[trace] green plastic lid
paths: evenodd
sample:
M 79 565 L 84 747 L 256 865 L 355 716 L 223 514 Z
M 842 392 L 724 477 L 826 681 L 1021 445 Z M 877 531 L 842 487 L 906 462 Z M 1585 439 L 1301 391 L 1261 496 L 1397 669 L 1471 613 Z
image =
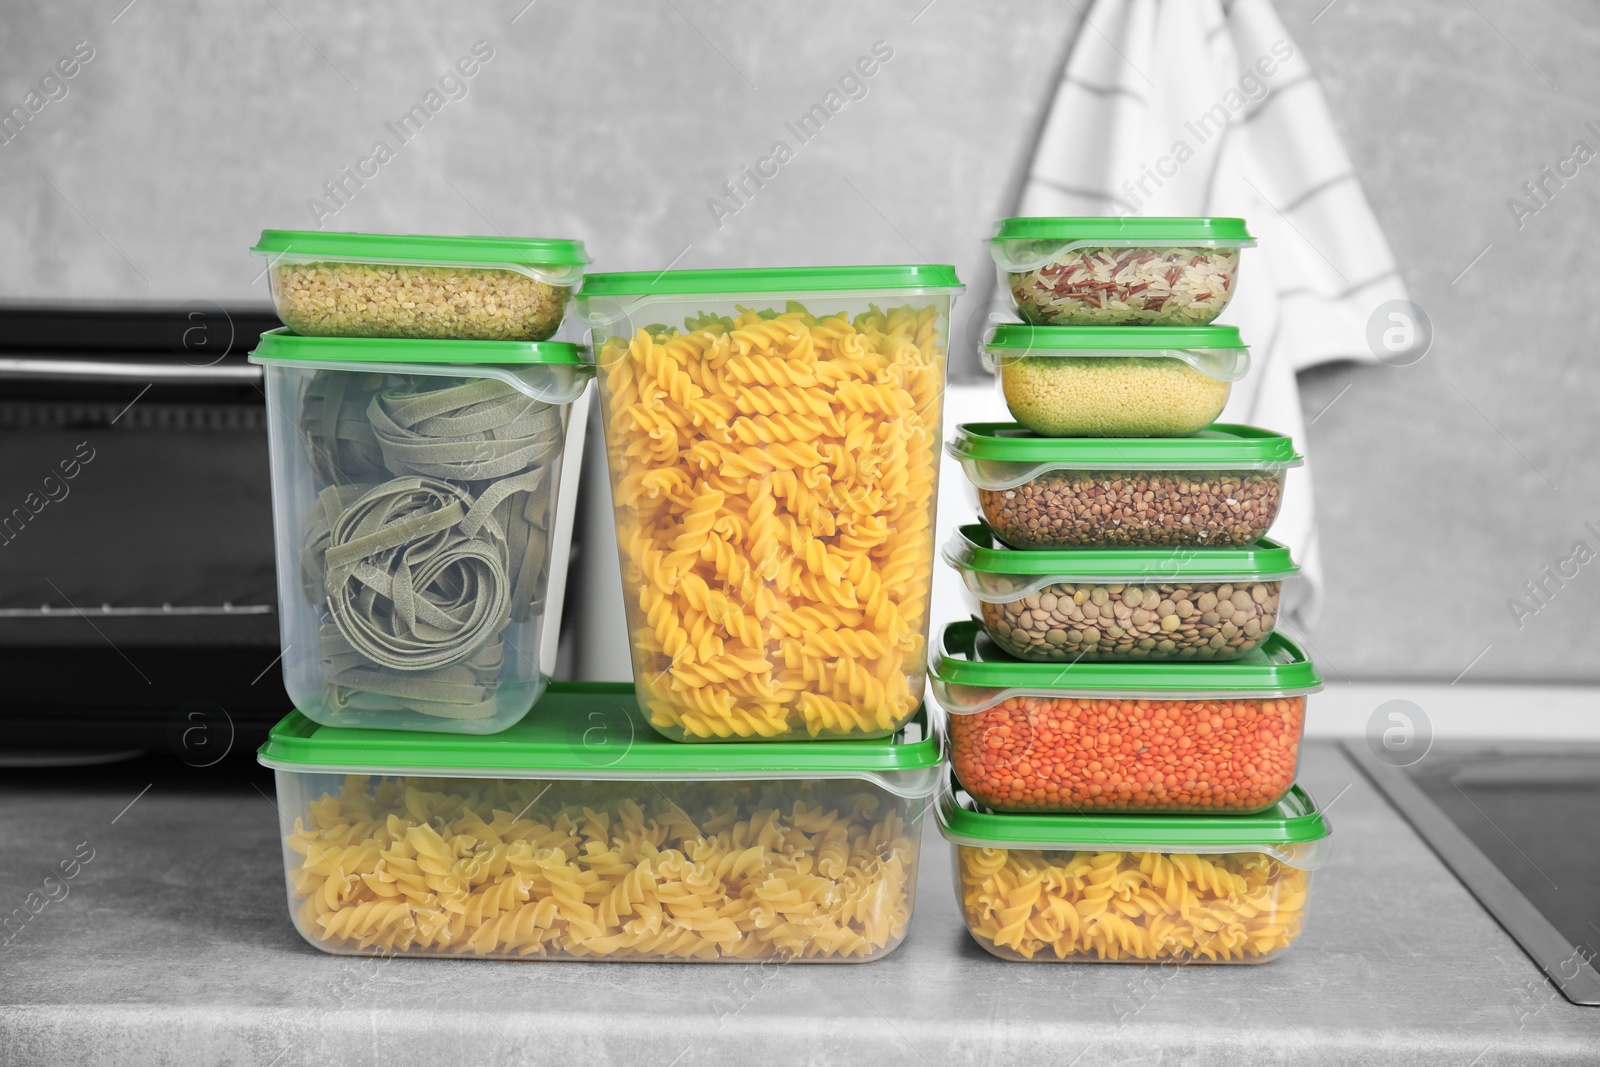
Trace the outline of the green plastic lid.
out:
M 1069 438 L 1040 436 L 1014 423 L 961 423 L 947 447 L 951 455 L 959 460 L 1033 464 L 1041 471 L 1051 469 L 1246 469 L 1299 466 L 1303 461 L 1288 436 L 1256 427 L 1217 423 L 1186 438 Z
M 1267 851 L 1306 869 L 1322 865 L 1326 850 L 1306 847 L 1329 838 L 1332 828 L 1309 794 L 1297 783 L 1275 806 L 1254 814 L 1001 814 L 988 811 L 954 788 L 941 793 L 937 817 L 942 836 L 960 845 L 991 848 L 1066 849 L 1102 852 L 1118 851 L 1216 853 L 1239 851 Z
M 1285 546 L 1266 537 L 1246 546 L 1209 547 L 1175 546 L 1048 549 L 1014 549 L 995 537 L 986 522 L 960 525 L 943 548 L 943 559 L 958 570 L 977 574 L 1021 577 L 1047 576 L 1053 580 L 1122 582 L 1132 584 L 1242 581 L 1246 580 L 1277 581 L 1300 573 Z
M 575 344 L 562 342 L 408 339 L 349 337 L 303 336 L 283 327 L 261 333 L 257 347 L 249 354 L 252 362 L 293 361 L 344 363 L 587 366 L 582 358 L 583 349 Z
M 963 289 L 953 266 L 934 264 L 653 271 L 587 274 L 581 296 L 585 298 L 599 297 L 673 295 L 735 295 L 749 293 L 797 293 L 892 289 Z
M 407 235 L 264 229 L 251 253 L 269 256 L 302 256 L 365 262 L 414 262 L 471 265 L 583 266 L 589 262 L 583 242 L 577 240 L 435 235 Z
M 1067 327 L 1001 323 L 992 327 L 984 341 L 984 347 L 995 352 L 1022 352 L 1045 356 L 1086 351 L 1163 351 L 1205 349 L 1247 349 L 1236 327 L 1211 325 L 1187 327 L 1145 326 L 1121 327 L 1115 326 Z
M 805 741 L 736 745 L 689 745 L 663 738 L 647 723 L 629 683 L 552 683 L 538 704 L 519 723 L 498 734 L 480 736 L 320 726 L 295 711 L 275 726 L 257 755 L 262 765 L 290 771 L 532 779 L 658 780 L 862 779 L 906 797 L 929 796 L 938 785 L 942 754 L 923 709 L 894 736 L 867 740 Z
M 1136 245 L 1143 241 L 1175 242 L 1190 241 L 1223 241 L 1254 242 L 1243 219 L 1220 217 L 1135 217 L 1092 216 L 1088 217 L 1016 217 L 999 220 L 992 241 L 1021 240 L 1103 240 L 1109 244 Z
M 1264 698 L 1308 694 L 1321 689 L 1322 677 L 1302 650 L 1279 631 L 1242 658 L 1220 662 L 1209 661 L 1036 663 L 1021 661 L 1007 654 L 987 636 L 980 621 L 971 618 L 949 624 L 930 657 L 930 673 L 937 682 L 936 693 L 945 709 L 959 714 L 976 712 L 1006 697 L 993 691 L 1006 690 L 1010 695 L 1033 694 L 1060 695 L 1107 694 L 1178 699 L 1233 693 Z M 980 701 L 951 700 L 937 690 L 947 686 L 978 687 L 988 690 Z

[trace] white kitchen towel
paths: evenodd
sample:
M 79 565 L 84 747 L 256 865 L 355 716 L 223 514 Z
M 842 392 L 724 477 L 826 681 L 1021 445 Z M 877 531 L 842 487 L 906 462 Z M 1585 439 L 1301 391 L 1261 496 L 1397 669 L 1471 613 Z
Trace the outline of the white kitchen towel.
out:
M 1306 61 L 1267 0 L 1096 0 L 1080 28 L 1033 159 L 1018 213 L 1025 215 L 1203 215 L 1244 217 L 1260 244 L 1243 253 L 1238 293 L 1221 320 L 1239 327 L 1252 350 L 1252 370 L 1234 389 L 1223 419 L 1292 434 L 1301 452 L 1307 452 L 1295 371 L 1326 361 L 1376 359 L 1367 341 L 1367 322 L 1379 305 L 1406 295 L 1389 247 L 1371 211 Z M 1273 536 L 1290 546 L 1309 579 L 1285 595 L 1302 624 L 1314 620 L 1322 582 L 1308 464 L 1292 476 Z

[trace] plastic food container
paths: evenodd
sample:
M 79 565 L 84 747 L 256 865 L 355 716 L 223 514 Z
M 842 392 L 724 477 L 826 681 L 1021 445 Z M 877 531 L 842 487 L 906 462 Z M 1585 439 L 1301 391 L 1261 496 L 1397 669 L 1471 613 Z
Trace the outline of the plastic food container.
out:
M 538 341 L 552 337 L 563 320 L 571 289 L 581 281 L 588 258 L 581 241 L 491 237 L 399 235 L 265 229 L 251 252 L 266 257 L 271 290 L 279 318 L 298 334 L 323 336 Z
M 1069 328 L 1000 324 L 991 329 L 982 349 L 985 368 L 998 375 L 1008 408 L 1021 426 L 1048 437 L 1174 437 L 1192 434 L 1210 425 L 1225 408 L 1233 383 L 1249 372 L 1249 352 L 1234 327 Z
M 1003 959 L 1023 961 L 1166 963 L 1264 963 L 1279 956 L 1304 930 L 1312 873 L 1327 861 L 1332 829 L 1309 795 L 1297 786 L 1272 808 L 1253 815 L 1006 815 L 984 811 L 967 795 L 944 793 L 938 811 L 939 830 L 954 844 L 956 888 L 960 911 L 972 937 L 983 949 Z
M 940 781 L 941 753 L 921 714 L 891 739 L 828 745 L 681 746 L 653 734 L 625 683 L 554 683 L 535 714 L 494 739 L 324 728 L 295 713 L 274 727 L 258 758 L 275 771 L 290 915 L 302 936 L 315 947 L 335 954 L 610 960 L 862 962 L 886 955 L 903 940 L 914 903 L 923 814 Z
M 1204 325 L 1216 320 L 1235 292 L 1241 249 L 1255 245 L 1241 218 L 1195 218 L 1037 217 L 1001 219 L 990 245 L 1001 283 L 1019 317 L 1030 324 L 1051 326 Z
M 655 729 L 682 741 L 877 737 L 894 732 L 922 700 L 934 553 L 933 532 L 950 305 L 960 286 L 951 266 L 899 266 L 649 272 L 588 275 L 577 308 L 593 334 L 637 691 Z
M 932 660 L 934 693 L 947 712 L 952 767 L 965 788 L 982 803 L 997 810 L 1019 812 L 1080 810 L 1193 812 L 1261 810 L 1277 802 L 1292 785 L 1299 761 L 1306 697 L 1321 689 L 1322 678 L 1300 649 L 1280 634 L 1246 657 L 1227 663 L 1174 663 L 1155 668 L 1133 664 L 1078 663 L 1065 666 L 1018 662 L 992 643 L 973 620 L 949 625 Z
M 265 366 L 284 683 L 296 706 L 314 721 L 329 725 L 476 733 L 502 731 L 527 713 L 548 680 L 538 656 L 568 410 L 593 376 L 576 345 L 556 343 L 435 341 L 304 337 L 276 330 L 263 334 L 250 360 Z
M 1279 513 L 1287 470 L 1304 462 L 1287 436 L 1247 426 L 1216 424 L 1187 438 L 1105 439 L 1046 438 L 1009 423 L 977 423 L 960 425 L 946 449 L 959 461 L 976 491 L 981 512 L 996 536 L 1015 548 L 1088 548 L 1114 546 L 1250 545 L 1265 535 Z
M 1299 573 L 1286 548 L 1266 538 L 1250 546 L 1211 548 L 1020 550 L 1006 547 L 981 523 L 958 527 L 942 554 L 981 603 L 982 621 L 992 639 L 1010 654 L 1025 660 L 1048 662 L 1139 660 L 1221 660 L 1238 658 L 1266 641 L 1276 626 L 1282 581 Z

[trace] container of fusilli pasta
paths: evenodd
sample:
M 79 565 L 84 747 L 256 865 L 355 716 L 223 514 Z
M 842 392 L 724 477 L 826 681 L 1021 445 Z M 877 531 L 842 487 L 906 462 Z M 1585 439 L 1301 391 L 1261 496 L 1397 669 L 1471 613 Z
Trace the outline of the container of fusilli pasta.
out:
M 990 637 L 1013 657 L 1040 662 L 1234 660 L 1257 648 L 1271 636 L 1277 624 L 1282 583 L 1300 573 L 1285 547 L 1267 538 L 1247 546 L 1071 549 L 1014 549 L 997 539 L 984 522 L 958 527 L 944 548 L 944 556 L 980 604 L 981 617 Z
M 625 683 L 552 683 L 537 712 L 494 738 L 322 727 L 296 712 L 275 727 L 258 758 L 276 773 L 289 910 L 298 931 L 314 947 L 334 954 L 509 959 L 723 962 L 759 961 L 865 962 L 890 953 L 905 937 L 915 898 L 923 818 L 944 773 L 940 745 L 920 711 L 890 738 L 823 745 L 683 746 L 656 734 Z
M 264 366 L 272 481 L 283 677 L 287 692 L 304 715 L 326 725 L 488 734 L 506 728 L 526 714 L 544 689 L 550 664 L 541 662 L 541 634 L 552 605 L 552 568 L 558 565 L 556 508 L 569 413 L 593 374 L 576 345 L 550 342 L 442 341 L 298 336 L 281 329 L 263 334 L 251 360 Z
M 1078 812 L 1249 813 L 1269 809 L 1291 790 L 1301 756 L 1306 699 L 1322 687 L 1320 674 L 1301 650 L 1282 635 L 1274 635 L 1249 654 L 1232 661 L 1184 661 L 1152 665 L 1121 662 L 1046 663 L 1021 661 L 1001 650 L 975 619 L 946 627 L 930 667 L 933 692 L 947 712 L 948 747 L 953 771 L 967 792 L 990 809 L 1007 812 Z
M 577 304 L 595 348 L 636 687 L 653 727 L 683 742 L 880 737 L 892 733 L 914 712 L 922 697 L 934 554 L 933 531 L 950 306 L 961 287 L 949 266 L 904 266 L 652 272 L 589 275 Z
M 1303 933 L 1313 872 L 1327 862 L 1331 827 L 1310 796 L 1297 785 L 1274 807 L 1252 815 L 1011 815 L 992 812 L 958 789 L 941 794 L 937 819 L 942 834 L 954 844 L 957 904 L 972 938 L 990 954 L 1012 961 L 1264 964 L 1288 949 Z
M 287 326 L 302 335 L 512 341 L 544 341 L 554 336 L 563 321 L 572 289 L 581 281 L 588 258 L 583 243 L 575 240 L 464 236 L 371 234 L 326 231 L 264 230 L 252 252 L 267 259 L 266 271 L 277 313 Z
M 1000 220 L 990 244 L 1001 284 L 1023 322 L 1044 326 L 1205 325 L 1217 318 L 1235 293 L 1241 249 L 1255 245 L 1243 219 L 1194 217 L 1106 217 L 1025 217 Z

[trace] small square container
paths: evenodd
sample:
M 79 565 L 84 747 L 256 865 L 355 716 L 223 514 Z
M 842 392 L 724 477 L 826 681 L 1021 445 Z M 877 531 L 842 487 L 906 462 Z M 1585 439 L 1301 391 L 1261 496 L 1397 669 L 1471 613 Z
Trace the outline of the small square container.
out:
M 589 275 L 578 299 L 579 315 L 592 330 L 636 687 L 653 726 L 668 737 L 691 742 L 861 738 L 892 734 L 922 702 L 935 546 L 934 524 L 950 307 L 961 287 L 951 266 L 917 265 L 676 271 Z
M 1046 437 L 1179 437 L 1196 433 L 1212 423 L 1225 407 L 1233 384 L 1249 371 L 1249 352 L 1234 327 L 1071 328 L 999 324 L 989 330 L 982 349 L 983 366 L 998 376 L 1007 407 L 1020 425 Z
M 954 844 L 957 905 L 973 939 L 990 954 L 1012 961 L 1192 964 L 1257 964 L 1277 958 L 1300 937 L 1306 920 L 1312 875 L 1329 857 L 1331 826 L 1309 795 L 1297 785 L 1270 809 L 1251 815 L 1007 815 L 987 811 L 971 797 L 953 790 L 941 795 L 937 819 L 942 834 Z
M 1077 439 L 1042 437 L 1014 424 L 978 423 L 959 425 L 946 450 L 960 462 L 977 495 L 980 508 L 994 535 L 1012 547 L 1030 549 L 1250 545 L 1264 537 L 1279 514 L 1288 469 L 1304 462 L 1287 436 L 1252 427 L 1218 423 L 1187 438 Z
M 1022 321 L 1046 326 L 1207 325 L 1219 316 L 1236 290 L 1241 249 L 1255 245 L 1242 219 L 1193 217 L 1029 217 L 1001 219 L 990 243 L 1002 287 Z
M 289 911 L 300 934 L 317 949 L 340 955 L 708 962 L 775 961 L 862 962 L 888 955 L 904 939 L 915 899 L 923 815 L 942 778 L 941 749 L 921 712 L 893 737 L 822 745 L 682 746 L 654 734 L 625 683 L 554 683 L 535 715 L 493 739 L 321 727 L 296 712 L 274 727 L 258 758 L 275 771 Z
M 265 229 L 251 253 L 266 257 L 272 295 L 280 319 L 297 334 L 327 336 L 522 341 L 543 341 L 553 337 L 564 318 L 571 291 L 581 281 L 588 256 L 581 241 L 470 236 L 401 235 Z
M 1011 549 L 996 539 L 985 523 L 959 526 L 942 553 L 980 603 L 983 623 L 993 641 L 1014 657 L 1035 662 L 1225 660 L 1243 656 L 1270 638 L 1278 618 L 1282 581 L 1300 573 L 1286 548 L 1267 538 L 1249 546 L 1208 548 Z
M 475 733 L 502 731 L 527 713 L 548 680 L 539 649 L 569 408 L 583 393 L 593 372 L 576 345 L 550 342 L 439 341 L 309 337 L 278 330 L 265 333 L 249 359 L 265 368 L 284 683 L 299 710 L 326 725 Z
M 962 785 L 985 806 L 1008 812 L 1254 812 L 1275 805 L 1293 784 L 1300 756 L 1306 698 L 1321 689 L 1322 678 L 1301 650 L 1280 634 L 1249 655 L 1230 663 L 1177 663 L 1158 666 L 1092 663 L 1057 665 L 1020 662 L 999 649 L 972 620 L 950 624 L 931 660 L 934 694 L 947 712 L 951 764 Z

